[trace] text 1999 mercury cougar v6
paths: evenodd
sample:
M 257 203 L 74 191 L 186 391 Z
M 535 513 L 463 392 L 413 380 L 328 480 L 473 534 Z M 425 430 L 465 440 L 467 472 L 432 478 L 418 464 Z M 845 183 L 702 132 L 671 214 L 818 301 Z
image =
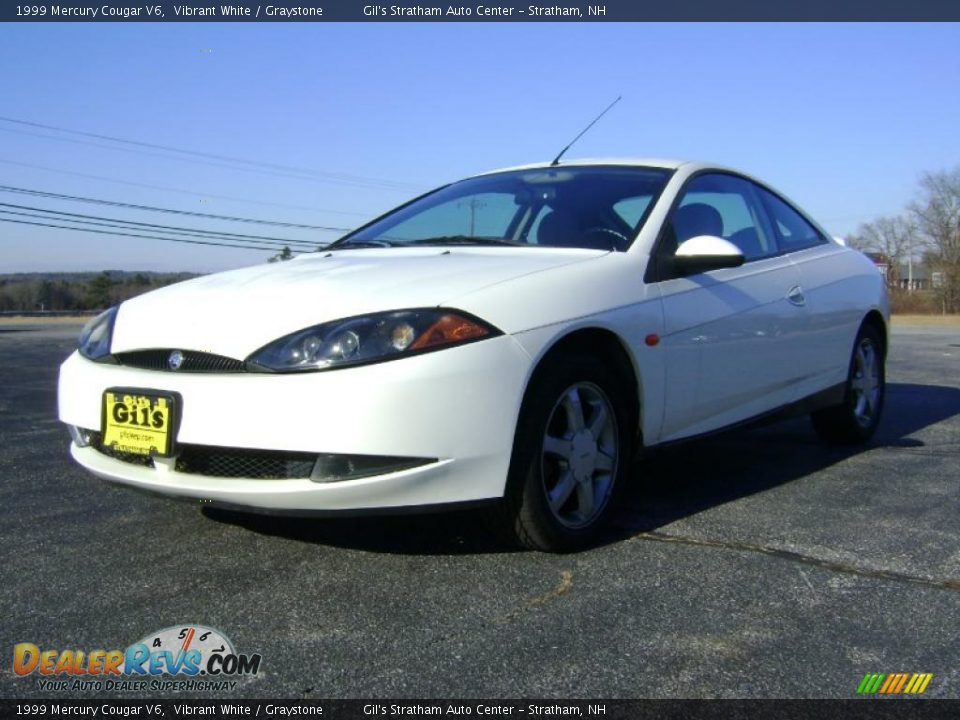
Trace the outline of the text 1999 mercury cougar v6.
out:
M 873 434 L 883 407 L 888 304 L 882 279 L 867 257 L 836 242 L 781 194 L 753 178 L 729 169 L 687 162 L 614 160 L 535 165 L 485 174 L 441 187 L 361 227 L 323 250 L 283 262 L 200 277 L 128 300 L 91 321 L 59 373 L 59 417 L 71 429 L 73 458 L 96 476 L 139 488 L 257 511 L 320 513 L 442 508 L 486 501 L 498 528 L 520 544 L 546 550 L 571 550 L 593 542 L 630 478 L 631 460 L 639 449 L 700 435 L 785 409 L 810 411 L 815 430 L 829 443 L 861 443 Z

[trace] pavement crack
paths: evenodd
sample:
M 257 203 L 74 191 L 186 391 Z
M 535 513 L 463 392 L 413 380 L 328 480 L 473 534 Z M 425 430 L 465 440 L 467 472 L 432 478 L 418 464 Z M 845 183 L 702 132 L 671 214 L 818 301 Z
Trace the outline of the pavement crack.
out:
M 560 580 L 558 585 L 550 591 L 542 595 L 536 596 L 527 601 L 524 606 L 527 608 L 541 607 L 568 593 L 572 586 L 573 572 L 570 570 L 563 570 L 560 574 Z
M 750 543 L 697 538 L 689 536 L 675 535 L 654 531 L 648 531 L 635 534 L 629 539 L 710 547 L 763 554 L 785 560 L 845 574 L 874 579 L 881 579 L 945 590 L 960 591 L 960 579 L 950 578 L 941 580 L 893 571 L 864 568 L 841 562 L 827 560 L 791 551 Z
M 801 577 L 812 593 L 816 594 L 816 591 L 813 585 L 802 568 L 797 568 L 799 573 Z
M 519 607 L 496 618 L 494 622 L 501 623 L 506 623 L 511 621 L 517 616 L 525 611 L 544 607 L 559 598 L 567 594 L 572 587 L 573 574 L 573 570 L 562 570 L 560 574 L 560 579 L 557 586 L 546 593 L 535 596 L 527 600 Z

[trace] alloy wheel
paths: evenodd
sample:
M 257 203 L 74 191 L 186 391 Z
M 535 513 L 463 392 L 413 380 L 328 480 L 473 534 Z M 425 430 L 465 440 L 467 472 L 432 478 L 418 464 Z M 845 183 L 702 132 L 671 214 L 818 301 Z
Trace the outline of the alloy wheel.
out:
M 601 514 L 612 494 L 620 452 L 618 431 L 614 409 L 604 392 L 595 383 L 579 382 L 568 388 L 556 402 L 549 416 L 543 439 L 541 462 L 541 473 L 548 506 L 555 519 L 567 528 L 576 529 L 588 526 Z
M 881 390 L 880 367 L 877 350 L 870 338 L 863 338 L 856 350 L 854 361 L 854 372 L 850 383 L 853 396 L 853 409 L 856 420 L 863 427 L 869 427 L 873 421 L 879 406 Z

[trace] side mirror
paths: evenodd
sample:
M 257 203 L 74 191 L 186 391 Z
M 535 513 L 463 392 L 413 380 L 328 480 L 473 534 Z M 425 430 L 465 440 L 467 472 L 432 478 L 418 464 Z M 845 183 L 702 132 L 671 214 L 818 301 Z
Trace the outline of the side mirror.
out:
M 678 247 L 673 258 L 674 267 L 683 275 L 695 274 L 717 269 L 739 267 L 745 262 L 744 256 L 739 248 L 729 241 L 719 237 L 706 235 L 702 235 L 688 239 Z

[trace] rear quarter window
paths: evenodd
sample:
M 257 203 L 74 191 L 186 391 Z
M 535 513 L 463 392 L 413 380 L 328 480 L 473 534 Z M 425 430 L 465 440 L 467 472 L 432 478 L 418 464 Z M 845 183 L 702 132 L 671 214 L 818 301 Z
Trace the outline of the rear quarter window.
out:
M 826 239 L 797 211 L 782 199 L 764 188 L 756 187 L 757 191 L 760 196 L 775 231 L 780 249 L 784 252 L 792 252 L 825 243 Z

